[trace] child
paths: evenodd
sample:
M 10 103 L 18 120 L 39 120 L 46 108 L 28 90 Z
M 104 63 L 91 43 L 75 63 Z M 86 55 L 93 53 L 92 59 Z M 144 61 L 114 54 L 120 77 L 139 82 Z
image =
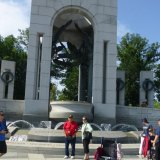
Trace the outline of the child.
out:
M 148 154 L 150 158 L 152 158 L 154 153 L 153 145 L 154 137 L 155 139 L 154 129 L 152 128 L 150 129 L 149 130 L 149 144 L 148 151 L 149 153 Z

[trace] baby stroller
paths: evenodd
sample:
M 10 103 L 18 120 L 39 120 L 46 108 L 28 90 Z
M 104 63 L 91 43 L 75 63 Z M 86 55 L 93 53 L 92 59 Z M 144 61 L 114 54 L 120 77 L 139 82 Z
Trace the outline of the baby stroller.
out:
M 94 158 L 95 156 L 94 160 L 121 160 L 122 156 L 121 149 L 121 144 L 118 143 L 114 140 L 110 140 L 102 138 L 101 143 L 101 151 L 102 149 L 103 151 L 103 152 L 101 156 L 97 158 L 96 157 L 95 155 Z M 99 149 L 100 147 L 98 148 L 96 149 Z

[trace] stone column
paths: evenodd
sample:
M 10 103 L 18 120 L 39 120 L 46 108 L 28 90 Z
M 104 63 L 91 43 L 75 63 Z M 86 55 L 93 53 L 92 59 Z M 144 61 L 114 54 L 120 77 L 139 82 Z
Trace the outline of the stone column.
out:
M 111 123 L 115 123 L 116 119 L 116 72 L 117 68 L 116 66 L 117 46 L 117 0 L 107 1 L 108 0 L 104 1 L 97 1 L 97 3 L 94 7 L 98 10 L 94 10 L 95 14 L 94 18 L 96 19 L 96 25 L 94 29 L 94 44 L 93 65 L 93 88 L 92 92 L 93 97 L 94 113 L 96 121 L 101 122 L 107 121 Z
M 26 89 L 25 100 L 24 119 L 25 119 L 32 122 L 42 120 L 48 120 L 49 99 L 49 95 L 50 75 L 51 55 L 51 48 L 52 38 L 51 34 L 52 28 L 48 25 L 46 25 L 46 27 L 40 25 L 37 31 L 38 32 L 35 32 L 35 28 L 33 27 L 32 26 L 30 31 L 31 36 L 29 42 L 30 43 L 29 47 L 29 51 L 27 63 L 27 68 Z M 39 54 L 39 42 L 40 38 L 42 42 L 41 52 Z M 38 97 L 37 95 L 36 97 L 37 93 L 38 91 Z
M 92 101 L 92 87 L 93 73 L 93 55 L 92 54 L 94 53 L 90 53 L 89 56 L 89 61 L 88 76 L 88 91 L 87 95 L 88 93 L 87 98 L 87 102 L 91 103 Z
M 7 99 L 13 99 L 14 88 L 14 84 L 15 70 L 15 62 L 11 61 L 2 60 L 1 68 L 1 72 L 0 87 L 0 99 L 6 98 Z M 10 81 L 7 85 L 4 81 L 3 83 L 2 76 L 4 74 L 6 75 L 4 75 L 4 79 L 6 78 L 7 74 L 4 73 L 6 73 L 8 72 L 8 81 Z M 8 95 L 5 95 L 6 94 Z
M 41 65 L 40 82 L 40 100 L 46 101 L 45 102 L 46 104 L 45 113 L 49 114 L 48 113 L 48 106 L 49 102 L 50 98 L 49 100 L 50 83 L 50 79 L 51 57 L 51 53 L 50 55 L 51 50 L 52 40 L 52 36 L 46 35 L 44 34 L 42 45 L 42 56 Z
M 153 83 L 153 72 L 151 71 L 141 71 L 140 74 L 140 105 L 144 107 L 153 107 L 154 94 Z
M 119 83 L 119 88 L 117 85 L 117 105 L 123 105 L 124 107 L 125 103 L 125 85 L 124 87 L 125 79 L 125 71 L 123 71 L 117 70 L 117 83 Z
M 82 78 L 81 73 L 81 65 L 79 65 L 79 71 L 78 84 L 78 100 L 80 103 L 81 99 L 81 76 Z
M 27 61 L 27 66 L 26 81 L 26 85 L 27 87 L 25 89 L 25 100 L 32 100 L 37 98 L 35 98 L 36 96 L 36 90 L 35 92 L 36 88 L 37 70 L 38 62 L 37 61 L 38 49 L 38 45 L 39 41 L 37 32 L 33 33 L 30 33 L 33 31 L 31 30 L 30 29 L 29 42 L 28 54 Z

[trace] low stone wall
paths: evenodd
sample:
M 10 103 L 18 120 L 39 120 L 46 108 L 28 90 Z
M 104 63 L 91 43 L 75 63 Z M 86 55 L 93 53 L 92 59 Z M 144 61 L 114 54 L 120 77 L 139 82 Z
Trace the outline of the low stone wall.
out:
M 8 121 L 22 119 L 24 108 L 24 101 L 22 100 L 13 100 L 5 99 L 1 99 L 0 102 L 0 110 L 4 112 L 5 114 L 5 116 Z
M 117 106 L 116 111 L 116 123 L 122 123 L 134 125 L 138 128 L 141 129 L 142 127 L 142 121 L 141 121 L 145 116 L 151 124 L 155 127 L 157 127 L 157 121 L 160 117 L 160 109 L 148 108 L 137 107 L 123 106 Z M 1 99 L 0 102 L 0 110 L 4 111 L 7 120 L 9 121 L 21 119 L 23 118 L 24 105 L 24 101 L 22 100 L 17 100 Z
M 116 117 L 116 123 L 122 123 L 135 125 L 138 128 L 142 128 L 142 120 L 143 118 L 147 118 L 150 123 L 155 127 L 157 127 L 157 121 L 160 117 L 160 109 L 149 108 L 139 107 L 122 106 L 117 106 L 116 115 L 117 119 Z

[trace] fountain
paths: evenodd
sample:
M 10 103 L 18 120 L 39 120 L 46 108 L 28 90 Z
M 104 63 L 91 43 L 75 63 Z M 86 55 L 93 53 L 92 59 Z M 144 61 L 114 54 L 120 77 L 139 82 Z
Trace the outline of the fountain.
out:
M 102 131 L 102 129 L 99 125 L 94 123 L 90 123 L 90 124 L 92 127 L 94 131 L 98 131 L 96 130 Z M 63 129 L 63 126 L 65 122 L 59 122 L 59 124 L 58 122 L 54 128 L 54 130 Z M 78 129 L 78 131 L 81 131 L 81 124 Z
M 110 131 L 111 129 L 111 124 L 107 124 L 103 123 L 100 125 L 103 131 Z
M 34 126 L 28 122 L 24 120 L 16 120 L 18 121 L 10 122 L 8 123 L 7 127 L 9 130 L 12 136 L 10 136 L 9 141 L 20 141 L 18 142 L 23 141 L 27 141 L 28 137 L 28 133 L 30 129 L 31 131 L 31 128 L 34 128 Z
M 118 141 L 121 143 L 139 143 L 139 138 L 140 138 L 139 136 L 142 131 L 138 131 L 138 130 L 134 125 L 124 124 L 117 124 L 111 128 L 111 131 L 114 132 L 120 132 L 120 131 L 126 134 L 126 137 L 124 138 L 122 138 Z
M 8 128 L 14 128 L 17 130 L 12 135 L 9 140 L 12 141 L 35 141 L 48 142 L 63 143 L 63 139 L 64 135 L 63 130 L 63 126 L 65 122 L 60 122 L 55 125 L 54 129 L 51 129 L 51 121 L 41 121 L 37 127 L 26 121 L 22 120 L 18 120 L 13 122 L 8 123 Z M 135 135 L 138 130 L 135 126 L 127 124 L 118 124 L 114 126 L 111 129 L 111 124 L 107 124 L 103 123 L 104 124 L 99 125 L 95 123 L 90 123 L 93 129 L 93 143 L 100 143 L 100 141 L 101 137 L 110 136 L 114 134 L 117 136 L 117 133 L 125 135 L 125 137 L 120 139 L 121 142 L 124 143 L 123 142 L 127 143 L 130 142 L 134 142 L 134 143 L 138 141 L 138 138 L 135 137 Z M 77 136 L 77 142 L 80 143 L 81 143 L 81 131 L 82 125 L 79 125 Z M 131 132 L 134 131 L 133 133 Z M 123 133 L 126 132 L 128 133 Z
M 63 126 L 65 122 L 59 122 L 59 124 L 58 122 L 54 128 L 54 130 L 63 129 Z
M 111 128 L 111 131 L 120 131 L 127 132 L 134 131 L 138 131 L 138 130 L 134 125 L 124 124 L 118 124 L 114 126 Z
M 10 128 L 8 127 L 14 126 L 20 128 L 26 128 L 24 129 L 29 128 L 30 129 L 34 127 L 34 125 L 24 120 L 19 120 L 12 122 L 10 124 L 9 123 L 7 127 Z
M 39 125 L 37 126 L 40 128 L 51 128 L 51 121 L 41 121 Z
M 102 129 L 99 125 L 94 123 L 90 123 L 90 124 L 94 131 L 102 131 Z M 79 128 L 80 132 L 81 130 L 81 125 Z

